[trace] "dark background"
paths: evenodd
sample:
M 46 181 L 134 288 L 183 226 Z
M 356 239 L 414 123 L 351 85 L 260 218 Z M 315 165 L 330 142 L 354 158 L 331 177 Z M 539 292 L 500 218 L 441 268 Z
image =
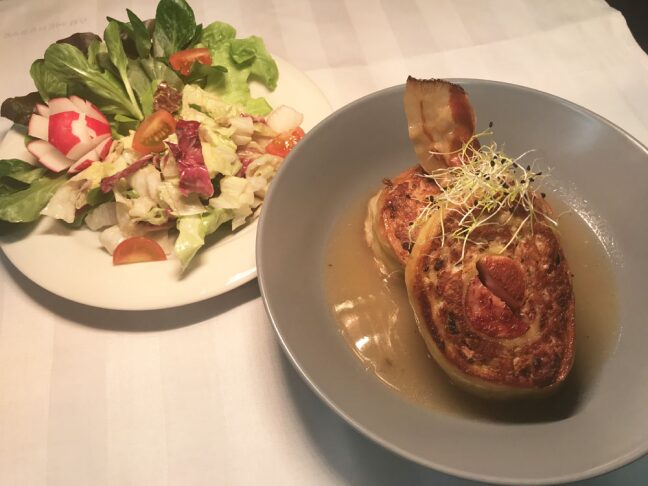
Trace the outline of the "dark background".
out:
M 608 4 L 622 13 L 625 18 L 630 30 L 638 43 L 644 51 L 648 53 L 648 1 L 644 0 L 607 0 Z

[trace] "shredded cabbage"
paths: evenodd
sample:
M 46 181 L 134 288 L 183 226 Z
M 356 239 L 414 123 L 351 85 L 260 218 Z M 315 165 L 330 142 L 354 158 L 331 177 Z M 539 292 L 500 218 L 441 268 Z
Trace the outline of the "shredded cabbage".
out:
M 85 222 L 89 229 L 93 231 L 97 231 L 108 226 L 112 226 L 117 224 L 116 203 L 114 202 L 107 202 L 89 211 L 85 219 Z
M 211 209 L 210 211 L 201 215 L 196 215 L 179 218 L 177 223 L 177 227 L 179 234 L 174 247 L 175 254 L 179 259 L 183 269 L 185 268 L 195 255 L 198 250 L 203 246 L 205 237 L 218 229 L 218 227 L 230 219 L 230 215 L 225 210 Z

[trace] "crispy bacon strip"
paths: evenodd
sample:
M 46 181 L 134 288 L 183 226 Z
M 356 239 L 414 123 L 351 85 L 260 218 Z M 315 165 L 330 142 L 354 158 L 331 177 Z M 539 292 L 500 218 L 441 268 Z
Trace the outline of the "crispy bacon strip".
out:
M 455 152 L 461 148 L 474 134 L 476 122 L 475 114 L 464 88 L 446 81 L 437 79 L 421 80 L 409 76 L 407 80 L 404 98 L 404 104 L 408 125 L 409 136 L 414 146 L 420 164 L 428 174 L 436 169 L 462 164 L 459 156 Z

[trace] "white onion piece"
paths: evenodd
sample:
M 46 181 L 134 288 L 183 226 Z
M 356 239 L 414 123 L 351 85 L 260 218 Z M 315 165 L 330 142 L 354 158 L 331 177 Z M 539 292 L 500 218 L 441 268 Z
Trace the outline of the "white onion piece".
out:
M 233 128 L 234 132 L 231 137 L 233 142 L 238 146 L 245 145 L 251 141 L 254 128 L 252 117 L 233 117 L 229 119 L 231 128 Z
M 298 127 L 303 121 L 303 115 L 292 108 L 285 105 L 281 105 L 270 113 L 267 118 L 267 123 L 270 128 L 279 133 L 288 132 Z
M 90 230 L 95 231 L 108 226 L 112 226 L 117 224 L 116 206 L 116 202 L 107 202 L 91 210 L 85 218 L 85 222 Z
M 120 229 L 119 226 L 115 225 L 108 228 L 101 232 L 99 236 L 99 240 L 106 250 L 112 255 L 115 249 L 125 238 Z

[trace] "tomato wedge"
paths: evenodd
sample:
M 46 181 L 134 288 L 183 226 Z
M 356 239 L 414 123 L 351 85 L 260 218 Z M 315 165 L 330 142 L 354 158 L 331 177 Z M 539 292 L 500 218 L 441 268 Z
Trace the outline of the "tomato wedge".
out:
M 166 260 L 166 256 L 164 251 L 158 243 L 148 238 L 140 236 L 124 239 L 115 249 L 113 253 L 113 264 L 117 265 L 143 262 L 154 261 L 159 261 Z
M 266 152 L 270 154 L 282 157 L 286 157 L 289 153 L 303 137 L 305 134 L 301 127 L 297 127 L 291 131 L 279 135 L 270 141 L 266 147 Z
M 133 149 L 143 155 L 155 152 L 161 152 L 165 150 L 165 146 L 163 142 L 168 136 L 175 132 L 176 125 L 176 121 L 170 113 L 161 109 L 146 117 L 136 130 L 133 140 Z
M 175 70 L 186 76 L 190 73 L 191 68 L 195 61 L 205 65 L 211 65 L 212 59 L 208 48 L 191 48 L 185 50 L 179 51 L 173 54 L 169 57 L 169 62 L 173 68 Z

